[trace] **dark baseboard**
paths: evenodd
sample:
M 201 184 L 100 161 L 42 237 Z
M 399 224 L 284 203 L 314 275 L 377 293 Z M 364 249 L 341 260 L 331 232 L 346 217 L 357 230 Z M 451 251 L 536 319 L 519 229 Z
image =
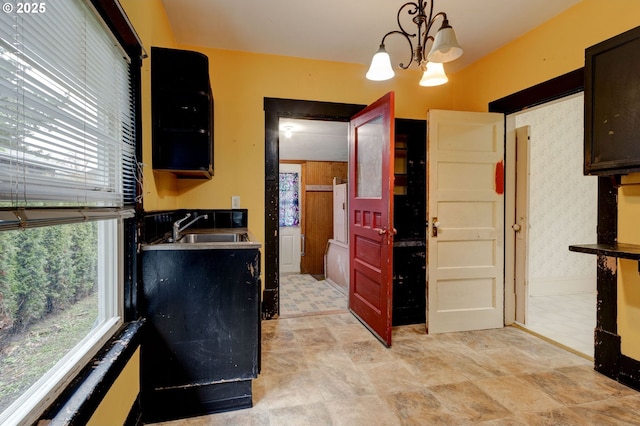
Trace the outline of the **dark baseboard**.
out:
M 620 369 L 618 377 L 618 381 L 636 390 L 640 390 L 640 361 L 631 358 L 624 355 L 620 355 Z
M 619 362 L 620 360 L 620 345 L 621 339 L 619 335 L 609 332 L 599 327 L 595 329 L 594 367 L 595 370 L 617 381 L 620 368 Z
M 243 380 L 241 381 L 216 383 L 196 386 L 167 388 L 143 391 L 142 397 L 144 408 L 143 423 L 154 423 L 174 420 L 252 407 L 252 380 Z

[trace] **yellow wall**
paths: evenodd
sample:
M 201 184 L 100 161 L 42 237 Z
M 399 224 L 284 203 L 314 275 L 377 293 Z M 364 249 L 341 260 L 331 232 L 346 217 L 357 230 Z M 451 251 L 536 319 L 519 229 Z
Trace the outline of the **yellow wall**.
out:
M 623 354 L 640 361 L 640 275 L 637 261 L 625 260 L 620 260 L 618 271 L 618 334 L 622 337 L 621 350 Z M 622 243 L 640 244 L 640 228 L 639 224 L 640 212 L 640 174 L 636 174 L 623 178 L 624 185 L 618 190 L 618 241 Z
M 144 181 L 143 192 L 144 196 L 144 206 L 146 210 L 170 210 L 180 208 L 178 201 L 178 194 L 175 179 L 166 174 L 153 174 L 151 166 L 151 116 L 150 61 L 147 57 L 143 62 L 142 69 L 142 100 L 141 107 L 142 111 L 143 155 L 142 161 L 143 165 Z M 123 0 L 121 3 L 143 42 L 146 52 L 150 55 L 150 46 L 175 47 L 176 43 L 164 9 L 160 0 Z
M 456 74 L 453 83 L 455 109 L 474 111 L 486 111 L 488 103 L 584 66 L 584 52 L 586 48 L 620 33 L 640 25 L 640 0 L 584 0 L 575 6 Z
M 140 349 L 138 348 L 110 389 L 105 396 L 103 400 L 88 422 L 86 426 L 107 426 L 120 425 L 124 424 L 129 414 L 134 403 L 140 392 Z
M 367 67 L 363 65 L 301 59 L 288 57 L 247 53 L 176 44 L 160 1 L 123 0 L 122 4 L 149 52 L 151 46 L 175 47 L 202 52 L 208 56 L 210 64 L 210 79 L 215 102 L 214 111 L 214 178 L 209 181 L 179 180 L 170 175 L 151 171 L 150 96 L 149 59 L 145 60 L 143 71 L 143 119 L 144 207 L 146 211 L 186 208 L 231 208 L 231 195 L 240 195 L 241 207 L 249 210 L 249 227 L 260 240 L 264 241 L 264 122 L 263 99 L 267 97 L 363 104 L 369 104 L 390 90 L 396 91 L 396 117 L 425 119 L 428 108 L 452 108 L 451 90 L 446 87 L 424 88 L 417 85 L 421 74 L 417 71 L 398 73 L 395 79 L 387 82 L 371 82 L 364 78 Z

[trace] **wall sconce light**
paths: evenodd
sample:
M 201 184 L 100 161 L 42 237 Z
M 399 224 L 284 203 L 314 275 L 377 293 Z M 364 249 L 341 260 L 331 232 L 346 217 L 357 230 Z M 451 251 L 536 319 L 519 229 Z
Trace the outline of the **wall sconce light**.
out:
M 445 13 L 441 12 L 433 14 L 434 4 L 431 0 L 428 16 L 425 10 L 429 4 L 427 0 L 418 0 L 418 2 L 409 2 L 400 7 L 397 14 L 397 21 L 399 30 L 389 31 L 382 39 L 379 49 L 374 56 L 366 76 L 370 80 L 379 81 L 391 79 L 395 74 L 391 65 L 391 61 L 384 44 L 386 37 L 393 34 L 398 34 L 404 37 L 409 44 L 411 55 L 410 61 L 406 65 L 400 62 L 399 67 L 407 70 L 413 61 L 423 70 L 423 76 L 419 84 L 423 86 L 434 86 L 446 83 L 448 81 L 442 64 L 457 59 L 462 55 L 463 51 L 458 42 L 454 31 L 449 22 Z M 401 22 L 401 16 L 405 11 L 412 21 L 417 27 L 417 33 L 411 33 L 407 32 Z M 434 39 L 429 33 L 435 22 L 440 16 L 443 22 Z M 426 54 L 426 46 L 428 41 L 433 42 L 430 51 Z M 414 41 L 418 42 L 414 49 Z

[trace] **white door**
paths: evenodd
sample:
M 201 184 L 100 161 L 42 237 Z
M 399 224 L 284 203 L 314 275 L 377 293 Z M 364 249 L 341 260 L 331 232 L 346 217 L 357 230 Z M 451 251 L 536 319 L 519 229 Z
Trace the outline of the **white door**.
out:
M 436 333 L 504 327 L 504 320 L 504 118 L 503 114 L 432 110 L 428 116 L 428 224 L 428 333 Z
M 301 236 L 300 219 L 302 213 L 300 209 L 300 186 L 302 169 L 300 164 L 287 164 L 281 163 L 279 166 L 281 192 L 280 199 L 279 254 L 279 273 L 300 273 L 301 249 Z M 294 192 L 296 195 L 297 203 L 293 200 Z M 297 205 L 297 216 L 295 211 Z

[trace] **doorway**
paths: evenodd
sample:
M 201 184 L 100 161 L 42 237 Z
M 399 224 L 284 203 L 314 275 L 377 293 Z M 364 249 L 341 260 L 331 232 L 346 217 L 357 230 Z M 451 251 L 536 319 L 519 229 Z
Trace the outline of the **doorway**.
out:
M 509 117 L 518 129 L 528 128 L 529 140 L 518 140 L 517 145 L 525 143 L 524 155 L 517 155 L 517 187 L 516 202 L 524 200 L 520 212 L 516 214 L 516 239 L 522 239 L 522 245 L 516 244 L 516 263 L 520 257 L 524 267 L 516 268 L 517 302 L 516 320 L 530 330 L 582 354 L 592 357 L 594 348 L 593 331 L 596 325 L 596 258 L 568 252 L 568 246 L 579 241 L 595 240 L 597 221 L 597 178 L 583 175 L 582 169 L 584 126 L 583 122 L 584 96 L 581 92 L 516 113 Z
M 264 277 L 265 281 L 262 302 L 262 315 L 265 320 L 279 316 L 280 310 L 279 253 L 279 243 L 278 239 L 279 225 L 279 163 L 280 131 L 279 126 L 281 118 L 288 118 L 348 122 L 354 115 L 365 107 L 364 105 L 271 98 L 264 98 L 265 120 L 265 208 Z
M 280 163 L 279 196 L 279 211 L 280 317 L 347 311 L 347 293 L 336 286 L 329 276 L 331 272 L 341 269 L 348 271 L 348 253 L 345 249 L 345 256 L 329 256 L 334 236 L 334 196 L 336 183 L 346 182 L 348 171 L 348 135 L 349 127 L 347 122 L 306 119 L 279 118 L 279 159 Z

